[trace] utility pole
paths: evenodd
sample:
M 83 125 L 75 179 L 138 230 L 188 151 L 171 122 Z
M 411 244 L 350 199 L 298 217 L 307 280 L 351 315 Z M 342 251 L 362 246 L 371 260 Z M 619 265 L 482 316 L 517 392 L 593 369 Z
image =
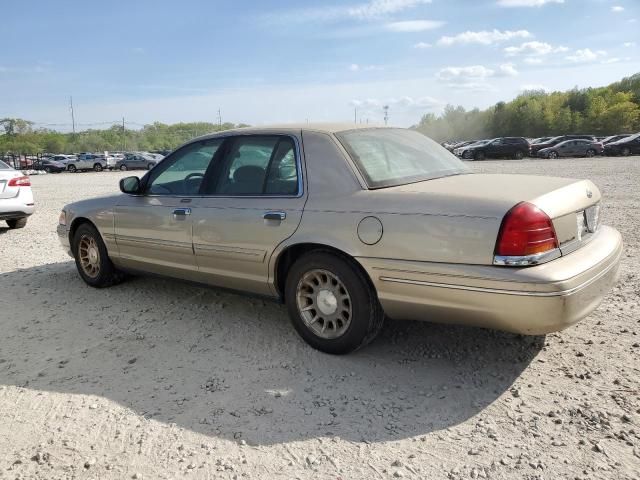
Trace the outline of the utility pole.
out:
M 70 109 L 72 120 L 72 131 L 75 137 L 75 122 L 73 105 L 72 96 L 70 96 Z
M 357 107 L 354 107 L 354 124 L 357 124 Z
M 221 111 L 219 107 L 217 114 L 218 112 L 218 118 L 219 128 L 221 131 L 222 122 L 221 115 Z
M 387 125 L 389 116 L 388 117 L 389 107 L 390 106 L 386 105 L 383 107 L 384 113 L 384 119 L 385 125 Z
M 123 151 L 126 151 L 126 135 L 125 124 L 125 120 L 123 116 L 122 119 L 122 127 L 123 145 Z

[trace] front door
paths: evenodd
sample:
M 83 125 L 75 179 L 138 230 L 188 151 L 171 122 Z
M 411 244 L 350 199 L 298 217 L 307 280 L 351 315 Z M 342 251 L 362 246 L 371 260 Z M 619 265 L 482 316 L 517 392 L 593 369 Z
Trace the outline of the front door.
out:
M 227 288 L 250 291 L 261 294 L 272 294 L 269 285 L 269 259 L 276 247 L 295 232 L 301 220 L 305 199 L 302 180 L 300 152 L 296 138 L 282 135 L 244 135 L 230 138 L 225 150 L 224 160 L 210 177 L 206 179 L 202 197 L 197 200 L 197 207 L 193 216 L 193 240 L 196 259 L 203 281 Z
M 192 279 L 197 269 L 192 243 L 192 226 L 196 205 L 196 199 L 206 172 L 223 140 L 219 138 L 191 143 L 175 152 L 160 163 L 145 179 L 144 192 L 140 195 L 125 195 L 118 202 L 115 212 L 115 233 L 119 256 L 117 262 L 126 267 L 162 274 Z

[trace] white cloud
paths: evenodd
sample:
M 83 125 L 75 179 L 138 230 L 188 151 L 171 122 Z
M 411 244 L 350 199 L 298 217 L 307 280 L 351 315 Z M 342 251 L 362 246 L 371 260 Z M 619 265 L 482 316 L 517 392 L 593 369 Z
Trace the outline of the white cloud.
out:
M 636 42 L 626 42 L 622 44 L 624 45 L 623 46 L 627 48 L 633 48 L 637 46 Z
M 373 0 L 367 3 L 346 8 L 348 15 L 358 18 L 368 19 L 371 18 L 377 18 L 386 15 L 395 13 L 418 6 L 418 5 L 431 3 L 431 0 Z
M 539 7 L 543 6 L 547 4 L 563 4 L 565 0 L 497 0 L 497 5 L 504 7 Z
M 545 86 L 541 84 L 524 84 L 520 86 L 520 90 L 523 91 L 541 91 L 539 90 L 545 91 L 549 91 L 549 89 Z
M 429 96 L 419 97 L 403 96 L 401 97 L 393 97 L 381 99 L 379 98 L 354 99 L 349 102 L 351 106 L 357 108 L 359 115 L 377 113 L 382 113 L 383 106 L 388 106 L 392 112 L 410 112 L 418 110 L 422 111 L 427 110 L 436 110 L 444 106 L 444 102 Z
M 553 53 L 564 52 L 568 51 L 568 48 L 561 46 L 555 47 L 545 42 L 532 41 L 523 43 L 519 46 L 513 46 L 503 49 L 508 56 L 515 56 L 519 55 L 528 56 L 544 56 Z
M 386 29 L 395 32 L 417 32 L 435 29 L 439 28 L 445 24 L 441 21 L 425 20 L 410 20 L 408 21 L 404 21 L 390 22 L 385 25 Z
M 451 83 L 468 83 L 486 79 L 495 75 L 495 71 L 481 65 L 472 65 L 474 66 L 458 67 L 446 67 L 439 70 L 436 74 L 436 78 L 441 81 Z
M 496 43 L 510 40 L 516 38 L 529 38 L 533 35 L 526 30 L 522 30 L 512 31 L 508 30 L 502 31 L 495 29 L 491 31 L 467 31 L 454 36 L 443 36 L 437 41 L 438 45 L 447 46 L 458 44 L 476 44 L 489 45 Z
M 355 72 L 359 70 L 360 68 L 358 64 L 351 64 L 349 67 L 349 69 L 350 71 Z
M 621 61 L 621 59 L 617 57 L 611 57 L 613 58 L 609 58 L 602 61 L 601 63 L 606 64 L 608 64 L 617 63 Z
M 531 65 L 538 65 L 543 63 L 544 61 L 544 59 L 540 57 L 528 57 L 523 60 L 524 62 L 525 63 Z
M 432 47 L 433 46 L 429 43 L 423 42 L 419 42 L 413 45 L 413 47 L 417 49 L 427 49 Z
M 578 49 L 571 55 L 564 57 L 571 62 L 576 63 L 587 63 L 592 62 L 606 55 L 606 51 L 600 50 L 593 51 L 588 48 L 583 49 Z
M 502 76 L 517 76 L 519 73 L 516 69 L 514 64 L 510 63 L 506 63 L 508 64 L 503 64 L 499 66 L 498 73 Z
M 383 70 L 383 67 L 379 65 L 362 65 L 355 63 L 351 63 L 348 68 L 351 72 L 366 71 Z
M 624 11 L 625 10 L 624 7 L 617 5 L 611 7 L 611 11 L 615 13 L 620 13 Z

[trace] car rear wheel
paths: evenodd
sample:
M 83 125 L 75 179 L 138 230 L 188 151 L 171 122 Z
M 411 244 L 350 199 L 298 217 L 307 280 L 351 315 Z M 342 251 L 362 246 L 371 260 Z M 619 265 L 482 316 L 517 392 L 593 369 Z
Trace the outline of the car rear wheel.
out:
M 520 160 L 524 158 L 524 153 L 522 151 L 518 150 L 519 151 L 516 151 L 514 155 L 515 159 Z
M 101 288 L 110 286 L 120 282 L 125 276 L 115 268 L 108 256 L 105 244 L 96 228 L 92 225 L 86 223 L 79 226 L 75 234 L 73 240 L 73 251 L 78 271 L 82 279 L 89 285 L 97 288 Z
M 476 160 L 483 160 L 485 159 L 485 155 L 484 152 L 480 151 L 475 153 L 474 158 Z
M 549 158 L 554 159 L 558 158 L 558 153 L 554 151 L 551 151 L 549 154 Z
M 347 354 L 367 344 L 377 336 L 383 324 L 384 314 L 376 293 L 363 272 L 348 260 L 327 251 L 318 251 L 303 256 L 293 264 L 286 278 L 285 299 L 290 317 L 294 327 L 301 337 L 315 349 L 331 354 Z
M 592 149 L 590 149 L 586 151 L 586 156 L 589 157 L 594 157 L 596 155 L 596 151 Z
M 628 147 L 624 147 L 621 152 L 623 156 L 629 156 L 631 152 L 629 148 Z
M 51 167 L 47 166 L 45 168 L 44 166 L 44 171 L 47 173 L 51 173 L 52 170 Z
M 72 173 L 74 173 L 78 170 L 77 169 L 75 165 L 69 165 L 67 168 L 68 171 Z
M 126 171 L 127 170 L 127 166 L 123 164 L 123 165 L 120 166 L 120 170 L 122 171 Z
M 93 167 L 94 171 L 99 172 L 101 172 L 103 169 L 102 165 L 98 163 L 95 163 Z
M 27 223 L 27 219 L 28 218 L 24 217 L 22 218 L 14 219 L 10 219 L 6 221 L 6 222 L 10 229 L 20 229 L 25 227 Z

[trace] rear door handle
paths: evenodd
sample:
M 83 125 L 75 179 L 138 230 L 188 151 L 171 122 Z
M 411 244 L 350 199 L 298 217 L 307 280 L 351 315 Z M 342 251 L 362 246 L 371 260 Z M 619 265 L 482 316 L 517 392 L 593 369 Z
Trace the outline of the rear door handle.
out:
M 282 221 L 286 219 L 286 213 L 282 211 L 268 211 L 270 212 L 265 212 L 263 215 L 263 219 L 268 220 L 273 220 Z
M 190 215 L 191 213 L 191 208 L 176 208 L 175 210 L 174 208 L 173 215 L 176 216 L 183 216 Z

